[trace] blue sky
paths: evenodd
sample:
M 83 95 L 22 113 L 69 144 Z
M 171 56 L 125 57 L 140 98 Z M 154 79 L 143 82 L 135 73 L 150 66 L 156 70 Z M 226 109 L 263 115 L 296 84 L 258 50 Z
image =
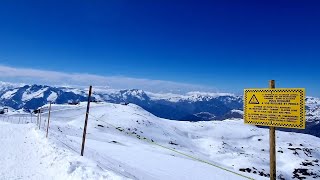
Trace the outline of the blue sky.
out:
M 320 19 L 319 2 L 315 1 L 209 1 L 152 1 L 148 0 L 144 1 L 115 0 L 75 1 L 10 1 L 0 1 L 0 65 L 19 69 L 24 68 L 69 73 L 90 74 L 109 77 L 128 77 L 138 79 L 150 79 L 200 85 L 228 92 L 241 93 L 244 88 L 256 88 L 268 87 L 268 79 L 275 79 L 278 87 L 306 87 L 308 95 L 320 96 L 320 75 L 319 71 L 320 59 Z M 9 79 L 5 73 L 1 73 L 0 80 L 21 81 L 21 78 L 11 75 Z

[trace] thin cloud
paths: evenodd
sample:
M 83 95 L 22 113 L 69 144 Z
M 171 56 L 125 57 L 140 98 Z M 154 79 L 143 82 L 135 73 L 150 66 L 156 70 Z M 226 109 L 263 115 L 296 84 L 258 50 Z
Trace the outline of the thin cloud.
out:
M 35 69 L 27 68 L 18 68 L 0 65 L 0 80 L 4 81 L 24 83 L 33 84 L 41 84 L 61 86 L 78 86 L 85 87 L 89 85 L 106 87 L 116 89 L 142 89 L 147 91 L 156 92 L 165 92 L 184 93 L 192 91 L 205 91 L 216 92 L 218 91 L 214 88 L 206 86 L 197 85 L 168 81 L 158 80 L 144 79 L 134 78 L 119 76 L 103 76 L 90 74 L 72 73 L 68 73 Z

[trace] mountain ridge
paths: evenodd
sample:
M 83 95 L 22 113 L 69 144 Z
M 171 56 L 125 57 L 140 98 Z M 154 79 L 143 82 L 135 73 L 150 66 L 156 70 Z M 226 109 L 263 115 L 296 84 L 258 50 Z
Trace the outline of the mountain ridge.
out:
M 240 96 L 228 93 L 217 93 L 195 92 L 191 92 L 184 94 L 162 93 L 154 93 L 136 89 L 118 90 L 99 87 L 93 89 L 92 100 L 120 104 L 132 103 L 142 107 L 149 112 L 161 118 L 184 121 L 202 121 L 221 120 L 233 118 L 242 118 L 243 114 L 243 96 Z M 77 104 L 78 102 L 87 101 L 87 89 L 41 85 L 37 85 L 13 84 L 0 82 L 0 107 L 5 106 L 13 108 L 17 110 L 22 109 L 26 111 L 31 111 L 46 104 L 50 101 L 57 104 Z M 306 106 L 307 126 L 306 130 L 283 129 L 283 131 L 289 131 L 300 132 L 314 135 L 320 137 L 320 98 L 307 96 L 306 99 Z

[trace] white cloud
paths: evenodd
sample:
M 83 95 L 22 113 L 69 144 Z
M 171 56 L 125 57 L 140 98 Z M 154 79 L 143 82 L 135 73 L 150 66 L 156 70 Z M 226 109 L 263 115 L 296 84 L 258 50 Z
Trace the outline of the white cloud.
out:
M 67 73 L 54 71 L 50 71 L 27 68 L 17 68 L 1 65 L 0 66 L 0 80 L 4 81 L 24 83 L 37 84 L 73 86 L 78 86 L 85 87 L 90 85 L 107 87 L 117 89 L 131 89 L 135 88 L 153 92 L 164 92 L 185 93 L 191 91 L 212 91 L 216 92 L 217 90 L 214 88 L 205 86 L 182 83 L 168 81 L 158 80 L 143 79 L 126 77 L 118 76 L 103 76 L 90 74 L 72 73 Z

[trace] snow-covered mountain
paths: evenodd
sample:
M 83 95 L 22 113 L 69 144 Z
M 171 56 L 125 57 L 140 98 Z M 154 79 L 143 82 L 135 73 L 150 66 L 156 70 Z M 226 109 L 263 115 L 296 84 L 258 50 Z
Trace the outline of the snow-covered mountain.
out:
M 146 92 L 142 90 L 135 89 L 127 90 L 116 90 L 98 87 L 93 87 L 93 100 L 98 101 L 109 102 L 118 104 L 123 103 L 132 103 L 138 105 L 156 116 L 167 119 L 190 121 L 224 120 L 230 118 L 242 118 L 243 103 L 242 96 L 238 96 L 226 93 L 214 93 L 192 92 L 183 95 L 167 93 L 165 94 Z M 87 99 L 87 89 L 64 87 L 57 87 L 38 85 L 17 85 L 1 83 L 2 91 L 0 91 L 0 106 L 8 106 L 17 109 L 32 110 L 44 105 L 51 101 L 57 104 L 62 104 L 86 101 Z M 313 97 L 306 97 L 307 113 L 307 127 L 305 130 L 285 129 L 280 130 L 299 132 L 310 134 L 320 137 L 320 99 Z
M 183 120 L 189 121 L 210 120 L 221 120 L 230 115 L 234 109 L 241 110 L 243 106 L 242 103 L 242 98 L 231 94 L 221 93 L 211 93 L 191 92 L 184 95 L 172 94 L 157 94 L 149 92 L 145 92 L 141 90 L 134 89 L 130 90 L 103 90 L 99 89 L 94 92 L 100 97 L 98 98 L 105 101 L 114 103 L 127 102 L 139 105 L 140 106 L 157 116 L 168 119 Z M 239 114 L 235 114 L 234 113 L 235 117 L 240 117 Z
M 54 87 L 39 85 L 25 85 L 21 87 L 11 88 L 4 91 L 0 94 L 0 105 L 7 106 L 17 109 L 33 110 L 51 101 L 58 104 L 62 104 L 70 102 L 79 101 L 84 101 L 87 99 L 86 94 L 84 91 L 76 89 L 61 87 Z
M 227 117 L 241 117 L 241 115 L 231 110 L 242 110 L 242 98 L 231 94 L 207 93 L 193 92 L 185 95 L 167 94 L 156 94 L 135 89 L 129 90 L 112 90 L 108 89 L 94 88 L 93 96 L 93 100 L 110 102 L 115 103 L 123 103 L 125 102 L 137 104 L 157 116 L 168 119 L 195 121 L 204 120 L 221 120 Z M 26 85 L 21 87 L 9 88 L 1 92 L 0 93 L 0 105 L 7 106 L 17 109 L 33 110 L 51 101 L 57 104 L 64 104 L 70 102 L 78 102 L 87 100 L 87 90 L 63 87 L 54 87 L 39 85 Z

